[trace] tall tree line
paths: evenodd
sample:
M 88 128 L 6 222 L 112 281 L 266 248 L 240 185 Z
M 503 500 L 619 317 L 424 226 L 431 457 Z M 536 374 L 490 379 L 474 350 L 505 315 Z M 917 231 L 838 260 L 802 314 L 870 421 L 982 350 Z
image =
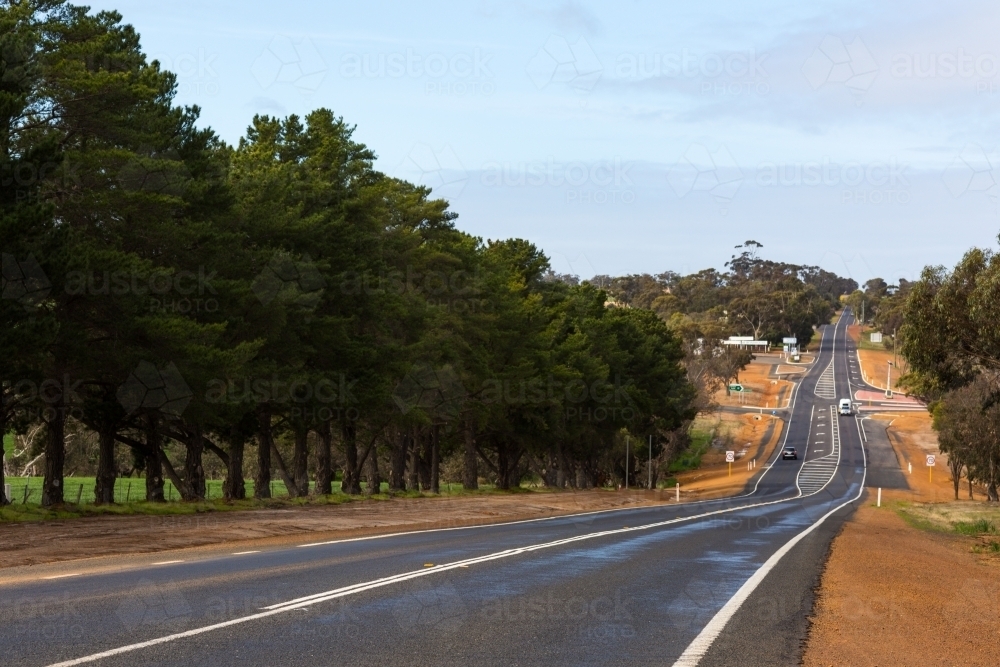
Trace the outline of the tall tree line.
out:
M 225 497 L 243 499 L 249 469 L 256 498 L 268 498 L 273 475 L 295 496 L 331 493 L 336 476 L 346 494 L 377 489 L 384 478 L 392 490 L 437 490 L 444 457 L 462 456 L 465 488 L 476 488 L 481 477 L 509 489 L 531 474 L 554 486 L 590 486 L 621 481 L 638 466 L 625 460 L 624 439 L 651 439 L 657 460 L 668 461 L 694 411 L 695 390 L 685 371 L 683 341 L 651 309 L 608 309 L 606 293 L 592 284 L 553 280 L 546 255 L 524 239 L 485 241 L 457 230 L 454 213 L 428 190 L 376 171 L 374 153 L 353 138 L 354 128 L 327 108 L 288 118 L 256 116 L 236 147 L 197 125 L 199 109 L 175 105 L 176 78 L 142 53 L 139 37 L 117 12 L 94 12 L 58 0 L 11 0 L 0 4 L 0 242 L 3 254 L 0 342 L 0 430 L 4 436 L 44 424 L 43 505 L 63 503 L 67 431 L 81 428 L 99 441 L 95 492 L 98 503 L 115 502 L 116 458 L 124 449 L 144 476 L 147 500 L 160 501 L 168 479 L 186 500 L 205 497 L 205 456 L 216 457 L 226 468 Z

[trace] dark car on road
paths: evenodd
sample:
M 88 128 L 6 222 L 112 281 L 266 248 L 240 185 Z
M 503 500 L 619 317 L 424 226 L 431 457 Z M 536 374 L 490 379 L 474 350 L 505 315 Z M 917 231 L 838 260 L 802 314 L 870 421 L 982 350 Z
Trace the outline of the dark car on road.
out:
M 797 460 L 797 452 L 795 448 L 791 447 L 785 447 L 782 452 L 782 460 L 793 459 Z

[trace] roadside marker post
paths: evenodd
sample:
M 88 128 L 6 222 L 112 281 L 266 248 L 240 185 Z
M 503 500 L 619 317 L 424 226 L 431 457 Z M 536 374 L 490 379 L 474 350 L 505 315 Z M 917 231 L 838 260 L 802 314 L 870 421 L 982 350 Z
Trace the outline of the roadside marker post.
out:
M 882 488 L 880 487 L 878 488 L 877 497 L 877 507 L 881 507 Z
M 675 487 L 675 493 L 676 501 L 679 502 L 680 500 L 680 485 L 678 482 Z
M 909 462 L 908 465 L 908 474 L 912 474 L 912 462 Z

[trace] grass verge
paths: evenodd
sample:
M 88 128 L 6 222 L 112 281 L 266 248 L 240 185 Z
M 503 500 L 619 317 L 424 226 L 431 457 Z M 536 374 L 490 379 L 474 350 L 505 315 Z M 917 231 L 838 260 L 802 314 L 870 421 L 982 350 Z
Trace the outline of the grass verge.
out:
M 708 430 L 693 428 L 690 431 L 691 442 L 687 449 L 673 462 L 669 466 L 669 473 L 678 473 L 696 469 L 700 467 L 702 457 L 708 450 L 715 435 L 714 430 Z
M 75 503 L 76 489 L 67 482 L 68 502 L 56 507 L 42 507 L 36 502 L 22 503 L 15 492 L 15 503 L 0 508 L 0 523 L 69 519 L 92 516 L 120 516 L 137 515 L 170 517 L 216 512 L 243 511 L 261 509 L 281 509 L 308 506 L 325 506 L 364 501 L 382 501 L 394 498 L 430 498 L 519 493 L 545 493 L 552 490 L 543 488 L 533 489 L 524 487 L 503 491 L 485 484 L 477 491 L 467 491 L 459 484 L 442 484 L 440 494 L 413 491 L 389 493 L 385 483 L 378 494 L 352 496 L 341 492 L 339 483 L 335 484 L 334 493 L 330 495 L 311 495 L 299 498 L 290 498 L 283 484 L 275 483 L 274 490 L 280 486 L 281 495 L 276 495 L 269 499 L 258 500 L 252 498 L 252 486 L 248 486 L 248 499 L 228 501 L 221 498 L 221 482 L 215 481 L 220 486 L 214 499 L 188 502 L 179 501 L 176 493 L 172 495 L 173 500 L 166 502 L 149 502 L 138 500 L 107 505 L 93 505 L 92 480 L 90 502 Z M 144 487 L 144 479 L 132 479 L 132 483 L 137 483 L 141 491 Z M 40 490 L 40 478 L 28 478 L 30 482 L 35 479 Z M 86 478 L 74 478 L 78 481 L 86 482 Z

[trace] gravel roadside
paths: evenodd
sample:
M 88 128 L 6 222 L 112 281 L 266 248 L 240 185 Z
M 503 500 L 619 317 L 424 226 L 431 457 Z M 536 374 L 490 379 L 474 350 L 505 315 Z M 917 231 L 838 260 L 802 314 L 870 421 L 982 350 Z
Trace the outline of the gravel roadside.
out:
M 835 539 L 818 588 L 803 659 L 805 666 L 947 665 L 994 666 L 1000 661 L 1000 556 L 983 553 L 987 538 L 960 535 L 939 525 L 934 531 L 912 519 L 930 511 L 935 514 L 960 506 L 973 513 L 984 511 L 982 501 L 954 501 L 954 492 L 943 460 L 936 466 L 932 480 L 923 461 L 927 453 L 936 453 L 936 438 L 927 415 L 908 415 L 890 418 L 889 437 L 910 488 L 905 491 L 883 491 L 882 507 L 876 507 L 876 489 L 870 489 L 862 504 Z M 900 514 L 908 508 L 909 522 Z
M 224 544 L 246 549 L 289 544 L 305 541 L 347 538 L 414 530 L 443 528 L 542 518 L 584 512 L 645 506 L 672 501 L 672 491 L 576 491 L 470 495 L 361 501 L 334 505 L 320 505 L 162 516 L 103 516 L 33 522 L 0 524 L 0 569 L 123 554 L 143 554 Z

